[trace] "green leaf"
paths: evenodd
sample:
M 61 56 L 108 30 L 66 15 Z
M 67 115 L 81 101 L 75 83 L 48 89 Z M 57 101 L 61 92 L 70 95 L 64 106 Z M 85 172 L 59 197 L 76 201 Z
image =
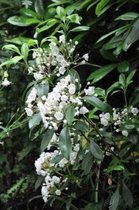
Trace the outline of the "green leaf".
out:
M 133 25 L 132 28 L 124 42 L 123 50 L 126 51 L 127 51 L 130 46 L 139 39 L 139 18 L 138 18 Z
M 29 121 L 29 128 L 32 129 L 38 125 L 39 125 L 41 121 L 41 117 L 39 113 L 37 113 L 32 116 L 31 117 Z
M 58 163 L 63 159 L 63 155 L 61 154 L 62 155 L 58 155 L 51 160 L 51 163 L 57 164 Z
M 63 18 L 66 14 L 65 9 L 63 7 L 59 6 L 56 8 L 57 15 L 61 18 Z
M 118 64 L 118 72 L 123 73 L 123 72 L 127 72 L 129 69 L 129 62 L 128 61 L 124 61 Z
M 37 28 L 37 30 L 36 30 L 38 34 L 49 29 L 54 26 L 57 22 L 57 20 L 55 19 L 50 19 L 52 20 L 48 20 L 46 24 L 47 25 L 42 26 L 41 28 Z
M 96 144 L 91 138 L 90 141 L 90 150 L 92 154 L 96 159 L 103 160 L 104 157 L 103 152 L 98 145 L 99 144 Z
M 38 20 L 39 17 L 37 13 L 32 10 L 28 8 L 21 8 L 20 12 L 22 12 L 20 13 L 29 17 L 37 18 Z
M 25 43 L 29 46 L 33 46 L 38 44 L 37 41 L 37 40 L 25 37 L 19 36 L 20 37 L 16 37 L 12 39 L 6 41 L 10 42 L 8 43 L 13 43 L 19 45 L 23 45 Z
M 136 19 L 139 15 L 138 13 L 132 12 L 128 12 L 126 13 L 122 15 L 121 15 L 114 20 L 132 20 Z
M 122 192 L 123 190 L 123 196 L 125 203 L 125 205 L 131 208 L 132 208 L 133 202 L 133 196 L 130 190 L 127 185 L 123 182 L 123 187 Z
M 18 47 L 12 44 L 6 44 L 8 45 L 4 45 L 3 48 L 4 49 L 9 50 L 15 52 L 20 55 L 20 51 L 19 51 Z
M 35 190 L 36 190 L 40 187 L 44 180 L 44 177 L 43 176 L 39 176 L 35 183 Z
M 66 110 L 66 113 L 65 114 L 68 125 L 72 125 L 72 123 L 74 119 L 75 109 L 73 105 L 72 104 L 68 106 Z
M 46 149 L 48 145 L 54 134 L 54 129 L 48 129 L 43 135 L 41 143 L 41 148 L 40 146 L 41 152 L 42 152 Z
M 23 149 L 22 151 L 18 153 L 19 158 L 17 159 L 20 161 L 27 156 L 34 147 L 34 146 L 35 145 L 31 144 L 29 145 L 24 148 Z
M 136 70 L 132 71 L 131 71 L 126 80 L 126 87 L 130 86 L 128 85 L 130 84 L 134 81 L 132 80 L 136 72 Z
M 74 14 L 67 16 L 67 19 L 71 20 L 70 21 L 70 22 L 80 24 L 80 22 L 82 18 L 77 14 Z
M 15 65 L 16 64 L 21 60 L 24 58 L 21 56 L 16 56 L 12 58 L 11 59 L 4 62 L 0 65 L 0 67 L 5 66 L 9 66 L 13 64 Z
M 75 32 L 88 31 L 90 27 L 86 26 L 80 26 L 76 27 L 69 31 Z
M 99 69 L 90 74 L 90 76 L 86 79 L 88 80 L 92 80 L 92 83 L 96 83 L 97 82 L 103 78 L 109 73 L 116 67 L 116 64 L 113 64 L 109 65 L 102 67 Z
M 40 83 L 36 85 L 37 92 L 38 96 L 40 96 L 41 97 L 45 95 L 46 97 L 49 91 L 49 84 L 47 79 L 46 79 L 44 84 Z
M 66 159 L 69 159 L 70 157 L 70 155 L 72 151 L 72 145 L 69 133 L 68 127 L 64 127 L 66 128 L 63 128 L 59 136 L 59 145 L 61 152 Z
M 95 10 L 95 14 L 98 16 L 99 16 L 101 12 L 104 8 L 109 2 L 111 0 L 101 0 L 97 5 Z
M 80 131 L 84 133 L 86 133 L 89 129 L 88 125 L 83 121 L 77 121 L 74 125 L 74 127 L 75 129 Z
M 92 166 L 93 158 L 91 153 L 89 152 L 86 154 L 85 155 L 82 162 L 82 170 L 84 171 L 83 174 L 86 175 L 90 173 Z
M 108 88 L 106 94 L 107 92 L 107 95 L 111 92 L 116 89 L 119 89 L 119 82 L 116 82 L 114 83 Z
M 119 163 L 110 163 L 110 167 L 109 165 L 108 168 L 103 170 L 107 173 L 111 173 L 113 171 L 124 171 L 125 169 L 125 167 Z
M 122 87 L 123 88 L 125 89 L 126 87 L 126 79 L 124 74 L 120 74 L 119 79 L 119 83 Z
M 94 106 L 95 107 L 96 107 L 103 112 L 112 112 L 112 109 L 110 105 L 104 102 L 103 102 L 99 99 L 94 96 L 87 96 L 83 97 L 84 101 Z
M 99 38 L 96 43 L 98 43 L 110 36 L 115 33 L 116 35 L 117 36 L 118 36 L 122 33 L 129 28 L 129 25 L 124 25 L 126 26 L 123 26 L 106 34 Z
M 110 203 L 109 210 L 119 210 L 117 209 L 118 207 L 119 201 L 120 199 L 119 188 L 118 186 L 115 192 L 114 192 L 110 200 Z
M 44 11 L 45 13 L 44 9 L 43 2 L 42 0 L 36 0 L 35 3 L 35 10 L 38 15 L 43 18 L 44 16 Z
M 24 43 L 21 48 L 21 53 L 23 57 L 23 58 L 26 62 L 29 52 L 29 49 L 27 44 L 25 43 Z
M 9 18 L 7 19 L 9 20 L 7 20 L 10 24 L 18 26 L 24 27 L 36 24 L 40 22 L 38 19 L 26 17 L 27 16 L 19 16 L 21 17 L 17 16 L 13 16 Z

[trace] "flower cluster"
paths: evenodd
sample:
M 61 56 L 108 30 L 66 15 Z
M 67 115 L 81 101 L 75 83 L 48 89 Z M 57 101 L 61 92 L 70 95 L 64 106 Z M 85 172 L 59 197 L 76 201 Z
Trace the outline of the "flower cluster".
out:
M 43 95 L 41 98 L 37 97 L 37 91 L 35 87 L 32 89 L 26 101 L 27 106 L 25 109 L 28 116 L 32 116 L 34 112 L 39 112 L 43 123 L 45 128 L 49 128 L 49 129 L 53 128 L 57 130 L 60 123 L 64 121 L 65 124 L 66 122 L 65 117 L 65 113 L 68 107 L 68 106 L 72 104 L 75 108 L 75 111 L 74 116 L 77 116 L 81 114 L 85 114 L 89 111 L 88 110 L 83 104 L 82 99 L 79 92 L 77 92 L 76 84 L 79 80 L 75 79 L 75 83 L 72 82 L 72 79 L 70 75 L 69 75 L 61 79 L 60 79 L 60 80 L 50 93 L 49 91 L 47 96 Z M 87 95 L 94 94 L 94 87 L 87 87 L 89 88 L 85 89 L 85 94 Z
M 74 165 L 75 162 L 79 151 L 80 150 L 80 146 L 79 142 L 81 137 L 79 135 L 76 137 L 77 143 L 74 143 L 74 139 L 75 135 L 72 135 L 71 142 L 72 140 L 72 151 L 70 155 L 70 159 L 68 160 L 64 157 L 62 156 L 61 152 L 58 147 L 59 139 L 56 135 L 55 133 L 52 138 L 47 147 L 47 151 L 48 150 L 51 148 L 53 148 L 53 152 L 43 152 L 40 156 L 35 162 L 36 171 L 38 175 L 40 175 L 44 177 L 44 183 L 43 183 L 41 191 L 44 202 L 47 202 L 49 197 L 53 195 L 57 195 L 58 196 L 62 194 L 61 190 L 66 190 L 67 188 L 67 184 L 64 184 L 68 181 L 68 177 L 64 178 L 63 171 L 63 167 L 65 171 L 66 169 L 69 165 Z M 54 158 L 58 157 L 58 156 L 62 158 L 58 161 L 60 162 L 55 163 Z
M 73 45 L 73 43 L 71 39 L 69 42 L 66 42 L 64 34 L 59 37 L 59 41 L 57 41 L 60 46 L 60 48 L 53 40 L 49 45 L 49 49 L 40 48 L 34 49 L 33 56 L 35 63 L 34 65 L 29 67 L 28 71 L 29 73 L 33 73 L 35 80 L 39 80 L 46 77 L 50 77 L 51 74 L 53 74 L 57 76 L 58 77 L 65 74 L 65 73 L 69 68 L 72 64 L 76 65 L 84 64 L 87 60 L 88 62 L 88 54 L 83 55 L 82 58 L 79 58 L 79 55 L 73 56 L 75 49 L 78 44 L 77 40 Z
M 1 85 L 4 87 L 6 87 L 10 85 L 12 83 L 8 80 L 8 76 L 9 76 L 7 71 L 4 71 L 4 72 Z
M 139 110 L 135 107 L 131 106 L 127 108 L 126 108 L 121 111 L 120 111 L 117 109 L 113 108 L 113 112 L 112 114 L 108 113 L 104 113 L 100 114 L 100 124 L 104 126 L 105 127 L 112 125 L 111 126 L 113 127 L 114 131 L 119 132 L 121 132 L 123 136 L 128 136 L 128 129 L 125 129 L 125 124 L 130 122 L 130 124 L 135 117 L 136 117 L 139 112 Z

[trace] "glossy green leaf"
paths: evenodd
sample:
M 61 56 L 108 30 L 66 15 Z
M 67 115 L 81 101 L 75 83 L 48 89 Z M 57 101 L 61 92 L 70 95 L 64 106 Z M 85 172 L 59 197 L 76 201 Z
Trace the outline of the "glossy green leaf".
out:
M 95 14 L 98 16 L 99 16 L 104 7 L 111 1 L 109 0 L 100 0 L 100 1 L 97 5 L 95 10 Z
M 130 46 L 138 40 L 139 40 L 139 18 L 138 18 L 133 25 L 132 28 L 124 42 L 123 50 L 126 51 L 128 50 Z
M 83 98 L 85 102 L 90 104 L 97 108 L 103 112 L 111 112 L 112 110 L 111 106 L 108 104 L 104 102 L 103 102 L 98 98 L 94 96 L 87 96 L 83 97 Z
M 95 83 L 102 79 L 113 70 L 115 69 L 116 65 L 114 64 L 110 64 L 112 65 L 109 65 L 102 67 L 99 69 L 90 74 L 90 75 L 87 80 L 92 80 L 92 83 Z
M 132 20 L 136 19 L 139 15 L 138 13 L 132 12 L 128 12 L 126 13 L 122 15 L 121 15 L 114 20 Z
M 122 87 L 123 88 L 125 89 L 126 87 L 126 78 L 124 74 L 122 74 L 124 73 L 120 74 L 119 79 L 119 83 Z
M 27 16 L 19 16 L 21 17 L 17 16 L 13 16 L 9 18 L 8 17 L 8 22 L 13 25 L 24 27 L 36 24 L 40 22 L 38 19 L 26 17 Z
M 106 92 L 107 94 L 107 95 L 116 89 L 119 89 L 119 82 L 116 82 L 114 83 L 108 88 Z
M 15 52 L 20 55 L 20 51 L 19 51 L 18 47 L 12 44 L 6 44 L 8 45 L 4 45 L 3 48 L 3 49 L 8 50 Z
M 29 128 L 32 129 L 38 125 L 39 125 L 41 121 L 41 117 L 39 113 L 37 113 L 32 116 L 31 117 L 29 121 Z
M 43 0 L 36 0 L 35 3 L 35 10 L 38 15 L 43 18 L 45 10 L 44 12 L 44 9 Z
M 123 72 L 127 72 L 129 69 L 129 62 L 128 61 L 124 61 L 118 64 L 118 72 L 122 73 Z
M 88 31 L 90 27 L 86 26 L 80 26 L 76 27 L 69 31 L 75 32 Z
M 70 155 L 72 151 L 72 145 L 69 133 L 68 127 L 64 127 L 61 132 L 59 136 L 59 145 L 61 152 L 66 159 L 69 159 L 70 157 Z
M 133 196 L 130 190 L 127 185 L 123 182 L 123 188 L 122 189 L 124 201 L 125 201 L 125 205 L 131 208 L 132 208 L 133 202 Z
M 63 7 L 59 6 L 56 8 L 57 15 L 61 18 L 63 18 L 66 14 L 65 9 Z
M 124 25 L 126 26 L 123 26 L 106 34 L 99 38 L 96 43 L 98 43 L 102 41 L 113 34 L 117 34 L 115 35 L 118 36 L 122 33 L 129 28 L 129 25 Z
M 82 18 L 77 14 L 74 14 L 67 16 L 67 19 L 71 20 L 70 21 L 70 22 L 80 24 L 80 22 Z
M 29 17 L 37 18 L 38 20 L 39 17 L 37 13 L 32 10 L 28 8 L 21 8 L 20 12 L 22 12 L 20 13 Z
M 119 186 L 113 194 L 110 200 L 110 203 L 109 210 L 118 210 L 118 208 L 120 197 L 119 188 Z
M 11 64 L 15 64 L 14 65 L 18 63 L 19 61 L 23 59 L 23 56 L 15 56 L 9 60 L 11 63 Z
M 47 129 L 47 130 L 43 135 L 41 143 L 41 148 L 40 146 L 41 152 L 42 152 L 46 149 L 48 145 L 54 134 L 54 129 Z
M 132 70 L 134 71 L 131 71 L 126 80 L 126 87 L 127 87 L 134 81 L 132 80 L 136 72 L 136 70 Z
M 33 46 L 37 44 L 38 44 L 37 40 L 25 37 L 21 36 L 17 37 L 16 37 L 12 39 L 6 41 L 10 42 L 8 43 L 13 43 L 19 45 L 23 45 L 25 43 L 29 46 Z
M 75 129 L 80 131 L 84 133 L 85 133 L 89 130 L 89 126 L 83 121 L 77 121 L 74 125 Z
M 50 19 L 52 20 L 48 20 L 46 24 L 46 25 L 43 26 L 39 28 L 36 29 L 38 30 L 36 30 L 38 34 L 49 29 L 54 26 L 57 22 L 57 20 L 55 19 Z
M 24 60 L 28 60 L 27 59 L 29 53 L 29 49 L 28 44 L 24 43 L 21 48 L 21 53 L 23 57 Z
M 90 151 L 95 158 L 99 160 L 103 160 L 104 157 L 103 152 L 99 146 L 98 147 L 98 143 L 97 145 L 91 138 L 90 140 L 90 144 L 89 148 L 90 146 Z
M 44 180 L 44 177 L 43 176 L 39 176 L 35 183 L 35 190 L 36 190 L 40 187 Z
M 43 96 L 45 95 L 46 97 L 49 91 L 49 85 L 48 80 L 45 80 L 45 83 L 42 84 L 42 83 L 37 84 L 36 87 L 38 96 L 42 97 Z
M 74 106 L 72 104 L 68 106 L 65 113 L 66 118 L 68 125 L 72 125 L 73 119 L 74 121 L 75 110 Z

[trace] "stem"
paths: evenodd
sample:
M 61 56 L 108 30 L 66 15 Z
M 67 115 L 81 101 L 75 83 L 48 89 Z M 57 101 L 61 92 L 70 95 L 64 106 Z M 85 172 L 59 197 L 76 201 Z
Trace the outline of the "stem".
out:
M 96 176 L 96 183 L 95 196 L 95 202 L 98 203 L 98 195 L 99 187 L 100 173 L 101 164 L 98 165 L 98 170 Z
M 123 90 L 124 96 L 125 104 L 126 108 L 128 106 L 126 94 L 126 89 Z

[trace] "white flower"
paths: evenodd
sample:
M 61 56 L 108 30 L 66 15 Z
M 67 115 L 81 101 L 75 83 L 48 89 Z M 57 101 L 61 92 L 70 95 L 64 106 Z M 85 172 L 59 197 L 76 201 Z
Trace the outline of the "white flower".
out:
M 105 126 L 108 126 L 108 120 L 104 118 L 101 118 L 101 124 Z
M 63 75 L 65 72 L 66 70 L 62 65 L 59 69 L 59 73 Z
M 113 120 L 115 121 L 119 119 L 119 114 L 118 114 L 114 112 L 113 115 Z
M 26 6 L 24 7 L 27 8 L 32 5 L 32 1 L 28 0 L 22 0 L 22 5 Z
M 104 114 L 100 114 L 100 123 L 105 126 L 108 126 L 110 118 L 110 113 L 106 113 Z
M 88 61 L 89 57 L 88 53 L 87 53 L 83 55 L 83 58 L 86 60 L 84 61 Z
M 34 101 L 35 101 L 37 93 L 37 91 L 35 87 L 33 87 L 29 95 L 28 96 L 26 103 L 30 104 L 31 103 Z
M 39 73 L 34 73 L 34 77 L 36 81 L 39 80 L 41 80 L 43 77 L 43 75 Z
M 2 85 L 6 87 L 10 85 L 12 83 L 6 78 L 2 81 Z
M 52 181 L 56 184 L 60 183 L 60 178 L 56 176 L 53 176 L 52 179 Z
M 64 95 L 61 96 L 61 101 L 67 102 L 66 101 L 68 100 L 68 96 Z
M 49 194 L 47 186 L 43 185 L 45 186 L 42 186 L 41 191 L 42 197 L 45 203 L 48 201 Z
M 27 116 L 32 116 L 33 114 L 33 112 L 31 108 L 25 108 L 25 110 L 27 114 Z
M 55 116 L 55 117 L 58 121 L 62 120 L 64 116 L 63 113 L 59 112 L 56 112 L 54 116 Z
M 6 71 L 4 71 L 4 73 L 3 77 L 6 78 L 8 77 L 8 72 Z
M 59 38 L 59 42 L 65 44 L 65 35 L 61 35 Z
M 92 87 L 88 87 L 88 89 L 84 89 L 85 94 L 88 95 L 93 95 L 95 92 L 95 87 L 93 85 Z
M 61 195 L 61 191 L 57 189 L 55 192 L 56 195 L 60 196 Z
M 127 130 L 123 130 L 122 133 L 122 135 L 127 137 L 128 135 L 128 131 Z
M 74 151 L 72 153 L 71 151 L 70 157 L 70 161 L 72 165 L 74 164 L 77 156 L 78 152 Z
M 83 115 L 87 113 L 88 113 L 89 110 L 84 106 L 82 107 L 81 107 L 79 111 L 81 115 L 82 113 Z
M 76 86 L 74 84 L 70 84 L 68 87 L 69 93 L 73 95 L 74 94 L 76 90 Z
M 135 116 L 138 114 L 139 110 L 137 108 L 133 107 L 131 107 L 131 113 Z
M 60 161 L 58 164 L 60 168 L 64 168 L 64 167 L 68 162 L 69 161 L 65 158 L 64 158 L 61 160 Z

